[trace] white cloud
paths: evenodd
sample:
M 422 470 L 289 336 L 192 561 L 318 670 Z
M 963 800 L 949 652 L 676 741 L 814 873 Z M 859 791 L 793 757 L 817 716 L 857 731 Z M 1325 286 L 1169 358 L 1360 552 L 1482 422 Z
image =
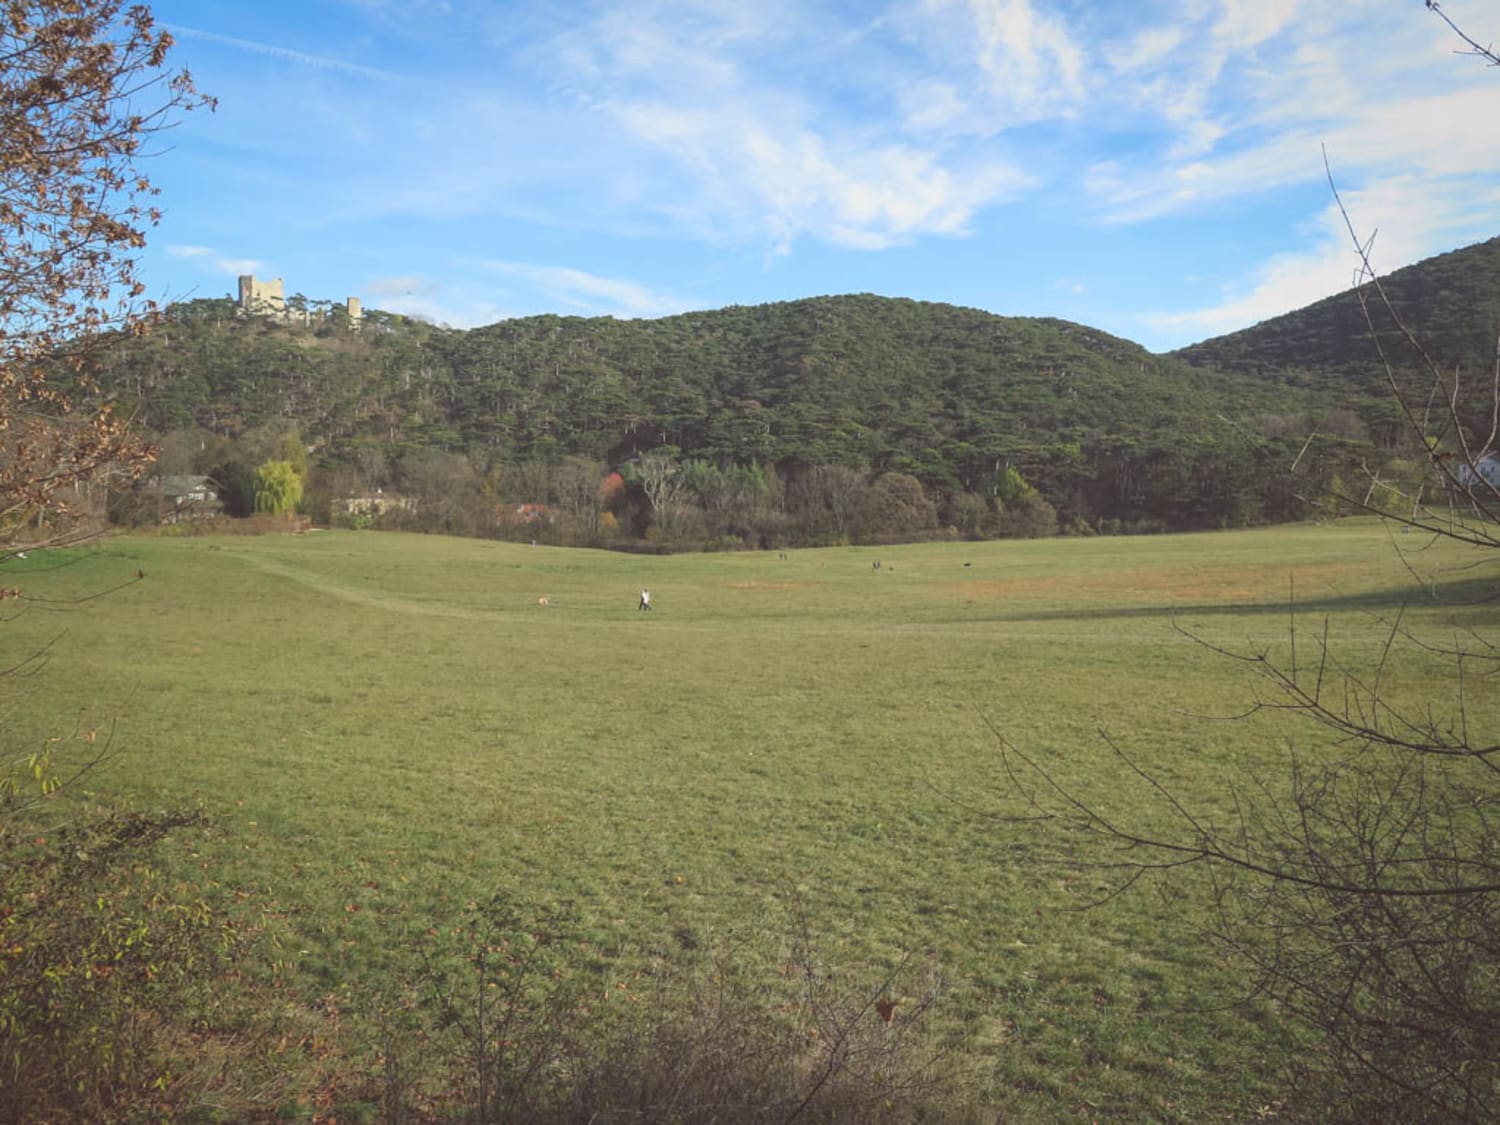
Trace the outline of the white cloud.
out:
M 896 88 L 895 93 L 901 107 L 904 127 L 908 130 L 919 133 L 941 133 L 959 127 L 971 111 L 969 105 L 953 82 L 935 78 L 919 78 Z
M 573 268 L 494 260 L 477 263 L 482 267 L 520 280 L 548 299 L 594 315 L 615 315 L 629 317 L 656 317 L 684 311 L 696 305 L 676 297 L 655 293 L 645 286 L 624 279 L 604 277 Z
M 213 248 L 197 245 L 168 245 L 165 249 L 170 257 L 196 263 L 210 273 L 235 276 L 259 273 L 267 268 L 267 263 L 259 259 L 226 257 Z
M 1161 54 L 1140 44 L 1166 42 L 1157 31 L 1139 32 L 1121 56 L 1131 64 L 1114 94 L 1144 128 L 1164 128 L 1175 138 L 1164 148 L 1148 144 L 1095 163 L 1083 182 L 1104 217 L 1121 223 L 1162 216 L 1189 206 L 1317 180 L 1321 175 L 1321 146 L 1326 143 L 1338 169 L 1358 175 L 1500 175 L 1500 150 L 1475 122 L 1494 120 L 1500 112 L 1500 88 L 1491 75 L 1454 72 L 1451 55 L 1433 51 L 1434 27 L 1417 12 L 1394 13 L 1357 0 L 1329 9 L 1245 0 L 1229 0 L 1186 26 L 1181 47 Z
M 1471 124 L 1500 116 L 1500 83 L 1411 99 L 1432 86 L 1386 80 L 1427 65 L 1426 43 L 1410 43 L 1422 63 L 1391 59 L 1385 45 L 1411 42 L 1412 13 L 1393 14 L 1374 0 L 1348 0 L 1332 10 L 1300 8 L 1290 0 L 1180 0 L 1145 26 L 1106 7 L 1082 15 L 1024 0 L 920 0 L 855 26 L 832 6 L 775 0 L 754 7 L 693 0 L 604 0 L 571 12 L 528 50 L 528 65 L 553 83 L 543 128 L 523 124 L 539 107 L 467 85 L 406 123 L 413 111 L 397 106 L 392 126 L 423 153 L 380 176 L 365 176 L 357 209 L 454 216 L 497 209 L 540 222 L 568 207 L 617 232 L 653 221 L 702 241 L 760 241 L 782 255 L 808 237 L 843 247 L 873 249 L 973 231 L 979 213 L 1043 187 L 1062 188 L 1056 169 L 1012 139 L 1013 127 L 1050 123 L 1090 132 L 1082 155 L 1069 151 L 1086 199 L 1081 210 L 1113 223 L 1131 223 L 1319 178 L 1322 142 L 1363 183 L 1417 165 L 1430 174 L 1473 175 L 1500 168 L 1486 133 Z
M 1161 62 L 1181 46 L 1184 38 L 1184 30 L 1179 26 L 1172 25 L 1142 29 L 1134 34 L 1129 42 L 1116 49 L 1106 52 L 1106 59 L 1113 69 L 1121 73 L 1128 73 L 1150 67 Z
M 1257 46 L 1281 33 L 1304 5 L 1294 0 L 1224 0 L 1222 11 L 1212 33 L 1215 40 L 1232 50 L 1243 50 Z
M 1191 330 L 1205 336 L 1232 331 L 1300 308 L 1355 285 L 1360 264 L 1346 223 L 1336 203 L 1329 203 L 1311 227 L 1308 247 L 1273 256 L 1257 270 L 1246 289 L 1238 285 L 1227 288 L 1220 303 L 1200 309 L 1151 315 L 1144 319 L 1159 329 Z M 1361 240 L 1374 236 L 1371 262 L 1382 275 L 1438 252 L 1494 234 L 1477 215 L 1493 214 L 1500 205 L 1500 186 L 1468 184 L 1446 193 L 1435 193 L 1431 182 L 1404 176 L 1342 194 L 1343 203 Z
M 1229 199 L 1289 185 L 1319 181 L 1324 175 L 1323 150 L 1342 179 L 1374 182 L 1381 178 L 1414 175 L 1435 181 L 1458 177 L 1500 177 L 1500 149 L 1473 122 L 1500 119 L 1500 82 L 1489 86 L 1383 103 L 1365 104 L 1340 119 L 1322 122 L 1299 122 L 1250 145 L 1150 169 L 1113 160 L 1092 167 L 1084 183 L 1111 222 L 1132 222 L 1169 214 L 1187 203 Z
M 465 329 L 491 324 L 513 315 L 512 311 L 494 299 L 494 294 L 486 287 L 463 282 L 439 281 L 420 274 L 375 276 L 366 280 L 360 289 L 368 306 L 440 325 Z
M 878 25 L 818 35 L 818 12 L 797 7 L 795 20 L 779 18 L 776 8 L 722 7 L 682 0 L 607 8 L 557 42 L 555 55 L 570 95 L 613 120 L 634 140 L 667 158 L 650 193 L 635 197 L 637 206 L 656 210 L 701 238 L 723 241 L 765 240 L 782 253 L 805 236 L 853 248 L 880 248 L 927 235 L 961 235 L 977 210 L 1011 195 L 1030 179 L 992 153 L 952 147 L 936 135 L 969 113 L 969 106 L 950 85 L 922 71 L 876 69 Z M 889 112 L 892 102 L 905 103 L 905 136 L 842 104 L 849 99 L 878 103 L 878 112 Z M 1029 33 L 1023 24 L 995 31 L 998 42 Z M 1043 27 L 1029 32 L 1058 48 Z M 788 27 L 797 27 L 799 39 L 788 41 Z M 813 76 L 839 74 L 839 83 Z
M 1065 105 L 1082 94 L 1083 56 L 1060 21 L 1038 13 L 1027 0 L 968 0 L 967 5 L 975 34 L 976 57 L 993 90 L 1014 100 L 1021 108 Z
M 219 272 L 236 276 L 247 274 L 254 274 L 266 268 L 266 264 L 258 259 L 242 258 L 244 259 L 220 258 L 215 260 L 215 267 Z
M 920 4 L 892 9 L 889 24 L 915 56 L 907 62 L 910 74 L 882 75 L 898 92 L 898 102 L 905 108 L 905 125 L 914 131 L 933 130 L 991 139 L 1012 128 L 1046 120 L 1070 118 L 1086 105 L 1094 67 L 1085 47 L 1077 44 L 1063 19 L 1037 9 L 1029 0 L 924 0 Z
M 1028 180 L 1020 174 L 998 164 L 963 165 L 916 146 L 881 143 L 858 135 L 830 137 L 786 121 L 779 125 L 725 106 L 714 112 L 659 106 L 617 107 L 618 116 L 633 132 L 674 156 L 694 177 L 700 220 L 708 227 L 728 219 L 740 227 L 758 228 L 787 250 L 795 238 L 808 234 L 839 245 L 864 249 L 881 248 L 923 234 L 960 234 L 977 209 L 1019 189 Z
M 177 36 L 189 39 L 196 39 L 295 63 L 301 66 L 324 70 L 338 71 L 362 77 L 384 80 L 401 80 L 402 76 L 392 72 L 322 55 L 318 55 L 273 44 L 243 39 L 177 24 L 166 24 L 167 29 Z

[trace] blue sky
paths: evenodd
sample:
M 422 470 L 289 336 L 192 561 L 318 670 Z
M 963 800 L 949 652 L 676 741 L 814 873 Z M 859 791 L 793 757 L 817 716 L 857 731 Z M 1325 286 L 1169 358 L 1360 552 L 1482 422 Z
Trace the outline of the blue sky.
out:
M 465 328 L 538 312 L 639 317 L 836 293 L 869 292 L 1085 322 L 1161 351 L 1237 329 L 1348 287 L 1356 262 L 1324 177 L 1324 146 L 1347 205 L 1382 271 L 1500 234 L 1500 73 L 1454 51 L 1461 45 L 1420 0 L 1052 0 L 754 0 L 157 0 L 152 9 L 178 40 L 174 57 L 220 105 L 184 119 L 149 166 L 166 214 L 143 256 L 143 277 L 157 299 L 228 295 L 239 273 L 285 278 L 287 294 L 344 298 Z M 1481 41 L 1500 32 L 1492 1 L 1449 0 L 1443 10 Z

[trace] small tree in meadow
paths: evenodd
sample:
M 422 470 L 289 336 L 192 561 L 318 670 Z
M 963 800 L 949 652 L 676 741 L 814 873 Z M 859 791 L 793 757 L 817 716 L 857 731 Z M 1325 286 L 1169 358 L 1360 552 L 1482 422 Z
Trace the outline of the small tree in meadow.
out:
M 256 474 L 255 495 L 255 509 L 258 514 L 283 515 L 294 512 L 302 497 L 302 479 L 296 468 L 291 462 L 283 460 L 270 460 L 261 465 Z

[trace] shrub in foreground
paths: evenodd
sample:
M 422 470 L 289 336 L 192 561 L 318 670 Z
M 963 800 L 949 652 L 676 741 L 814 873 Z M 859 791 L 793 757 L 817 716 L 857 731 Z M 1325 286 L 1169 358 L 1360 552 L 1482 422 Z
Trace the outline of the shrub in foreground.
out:
M 728 948 L 690 962 L 678 960 L 620 978 L 591 958 L 564 911 L 538 911 L 499 896 L 487 904 L 474 904 L 457 924 L 430 928 L 420 948 L 421 973 L 397 1002 L 384 1008 L 383 1023 L 389 1030 L 367 1089 L 390 1121 L 452 1113 L 477 1122 L 696 1122 L 831 1120 L 873 1122 L 962 1121 L 970 1087 L 938 1046 L 929 1019 L 940 993 L 937 978 L 921 979 L 910 958 L 875 979 L 825 972 L 800 927 L 770 969 L 762 951 Z

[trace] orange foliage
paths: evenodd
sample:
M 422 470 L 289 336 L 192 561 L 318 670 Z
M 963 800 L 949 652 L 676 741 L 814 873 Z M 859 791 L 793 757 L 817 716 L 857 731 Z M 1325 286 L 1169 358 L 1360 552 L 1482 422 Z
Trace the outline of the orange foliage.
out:
M 625 483 L 620 473 L 616 472 L 611 472 L 604 478 L 599 487 L 598 499 L 601 507 L 607 509 L 614 508 L 622 500 L 625 490 Z

